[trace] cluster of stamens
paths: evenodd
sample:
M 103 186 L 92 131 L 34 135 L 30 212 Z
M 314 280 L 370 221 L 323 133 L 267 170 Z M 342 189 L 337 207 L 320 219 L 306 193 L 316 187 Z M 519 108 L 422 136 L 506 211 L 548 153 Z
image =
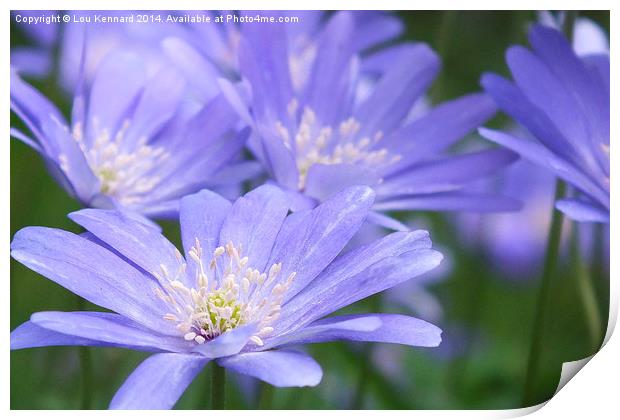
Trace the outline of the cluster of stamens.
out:
M 160 266 L 160 272 L 153 273 L 160 283 L 161 288 L 155 288 L 155 293 L 170 306 L 171 311 L 164 315 L 164 319 L 173 323 L 186 340 L 201 344 L 242 325 L 256 324 L 256 333 L 249 339 L 258 346 L 263 345 L 263 339 L 273 331 L 272 323 L 279 317 L 284 294 L 292 284 L 296 273 L 292 273 L 282 282 L 277 282 L 281 269 L 281 263 L 273 264 L 266 273 L 249 266 L 248 257 L 241 257 L 241 251 L 230 242 L 215 249 L 207 266 L 203 263 L 203 251 L 197 238 L 195 244 L 188 253 L 195 265 L 195 287 L 190 287 L 181 279 L 186 279 L 186 264 L 180 254 L 176 255 L 180 263 L 173 276 L 165 265 Z
M 378 166 L 393 163 L 400 159 L 400 155 L 391 155 L 386 148 L 376 148 L 383 135 L 381 131 L 376 132 L 372 137 L 365 136 L 358 140 L 361 125 L 355 118 L 350 118 L 340 123 L 336 134 L 331 126 L 321 126 L 313 110 L 307 107 L 303 111 L 296 133 L 292 137 L 289 130 L 280 122 L 276 123 L 276 132 L 286 147 L 294 152 L 299 173 L 298 189 L 304 190 L 308 171 L 313 164 L 358 164 L 372 166 Z M 296 115 L 297 103 L 294 99 L 289 105 L 288 111 L 291 116 Z
M 151 191 L 162 179 L 158 176 L 149 173 L 160 164 L 170 155 L 161 147 L 154 147 L 147 145 L 147 139 L 143 137 L 138 140 L 136 145 L 129 147 L 125 144 L 125 135 L 131 123 L 127 119 L 113 137 L 107 128 L 100 129 L 97 119 L 93 119 L 94 133 L 96 133 L 90 144 L 85 144 L 82 124 L 75 124 L 72 131 L 73 137 L 83 152 L 91 169 L 101 182 L 101 192 L 114 197 L 125 205 L 135 204 L 141 200 L 143 195 Z

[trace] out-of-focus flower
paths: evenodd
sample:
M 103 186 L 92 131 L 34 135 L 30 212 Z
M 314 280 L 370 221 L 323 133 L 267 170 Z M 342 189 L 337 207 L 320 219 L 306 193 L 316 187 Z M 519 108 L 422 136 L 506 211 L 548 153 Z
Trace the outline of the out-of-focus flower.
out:
M 114 312 L 39 312 L 11 333 L 11 349 L 57 345 L 113 346 L 155 352 L 132 373 L 112 400 L 111 408 L 171 408 L 195 376 L 210 361 L 237 372 L 259 378 L 275 386 L 315 386 L 321 381 L 322 369 L 309 355 L 287 349 L 291 345 L 341 340 L 385 342 L 428 347 L 437 346 L 441 340 L 439 328 L 413 317 L 391 314 L 346 315 L 324 318 L 332 312 L 436 268 L 443 257 L 433 249 L 426 231 L 398 232 L 341 255 L 341 250 L 362 225 L 375 199 L 371 188 L 358 186 L 346 189 L 314 209 L 289 214 L 289 196 L 276 186 L 264 185 L 232 203 L 208 190 L 181 199 L 180 220 L 185 257 L 155 229 L 117 211 L 88 209 L 72 213 L 70 217 L 88 231 L 81 236 L 57 229 L 29 227 L 17 232 L 12 243 L 13 258 L 95 304 Z
M 609 54 L 609 40 L 604 30 L 596 23 L 590 19 L 585 17 L 578 17 L 574 23 L 573 36 L 573 47 L 577 55 L 583 56 L 593 54 Z M 549 11 L 538 11 L 539 22 L 544 25 L 559 30 L 563 27 L 564 22 L 566 18 L 566 13 L 562 11 L 555 14 Z
M 493 211 L 512 210 L 518 207 L 514 200 L 494 195 L 467 193 L 463 187 L 470 182 L 494 173 L 515 160 L 517 155 L 503 148 L 453 156 L 442 155 L 443 151 L 495 114 L 494 102 L 484 94 L 472 94 L 441 105 L 408 123 L 403 122 L 438 72 L 440 65 L 438 57 L 426 44 L 402 44 L 391 58 L 391 65 L 372 88 L 372 92 L 360 103 L 354 101 L 359 73 L 359 61 L 356 56 L 355 19 L 348 12 L 339 12 L 332 17 L 317 38 L 316 54 L 306 87 L 300 92 L 296 91 L 290 76 L 289 49 L 283 24 L 245 26 L 240 48 L 240 66 L 242 75 L 249 83 L 250 93 L 227 84 L 223 90 L 244 119 L 253 126 L 257 134 L 247 144 L 278 184 L 297 196 L 299 208 L 311 207 L 337 191 L 355 183 L 372 186 L 378 194 L 372 217 L 374 221 L 393 227 L 403 226 L 379 212 L 406 210 L 462 210 Z
M 524 158 L 544 167 L 558 177 L 566 181 L 580 192 L 576 197 L 559 200 L 555 206 L 574 220 L 580 221 L 609 223 L 610 189 L 609 167 L 610 139 L 609 129 L 610 107 L 610 77 L 609 56 L 605 54 L 578 57 L 562 34 L 556 30 L 536 24 L 531 30 L 529 36 L 534 51 L 519 46 L 511 47 L 507 53 L 507 61 L 515 81 L 511 82 L 495 74 L 485 74 L 481 81 L 485 89 L 494 99 L 500 108 L 529 130 L 538 142 L 525 140 L 500 131 L 481 129 L 480 133 L 485 137 L 517 152 Z
M 45 77 L 51 70 L 53 65 L 52 54 L 52 48 L 55 44 L 59 30 L 59 24 L 52 22 L 52 17 L 59 13 L 54 11 L 34 10 L 11 11 L 11 17 L 15 24 L 27 37 L 32 42 L 33 46 L 12 47 L 10 53 L 11 66 L 18 70 L 22 74 L 34 77 Z M 27 23 L 34 18 L 41 20 L 36 23 Z
M 243 27 L 266 25 L 255 19 L 273 17 L 284 20 L 281 24 L 284 28 L 282 34 L 286 37 L 289 46 L 288 58 L 293 86 L 297 90 L 302 90 L 307 83 L 317 52 L 317 40 L 326 23 L 328 14 L 322 11 L 280 11 L 273 16 L 270 12 L 258 11 L 213 11 L 209 12 L 197 11 L 189 12 L 189 15 L 207 15 L 213 20 L 219 17 L 224 22 L 216 24 L 190 23 L 178 25 L 178 36 L 197 51 L 199 55 L 218 67 L 223 72 L 234 77 L 239 76 L 238 49 Z M 356 24 L 355 43 L 353 47 L 357 53 L 365 53 L 395 38 L 403 32 L 403 25 L 398 18 L 387 13 L 376 11 L 356 11 L 351 13 Z M 373 58 L 365 62 L 367 73 L 374 74 L 380 72 L 388 63 L 387 58 L 380 54 L 367 54 Z M 249 17 L 255 21 L 248 21 Z
M 125 52 L 119 52 L 108 56 L 98 69 L 92 85 L 77 88 L 73 104 L 70 127 L 59 110 L 42 95 L 13 72 L 11 76 L 11 110 L 20 117 L 30 132 L 30 136 L 15 129 L 11 129 L 12 136 L 21 140 L 41 154 L 51 173 L 65 189 L 85 206 L 109 208 L 117 206 L 150 217 L 172 217 L 177 213 L 179 197 L 222 182 L 230 184 L 238 182 L 248 168 L 241 165 L 231 172 L 227 166 L 240 152 L 248 136 L 248 130 L 238 130 L 238 116 L 222 96 L 215 97 L 203 106 L 185 99 L 186 81 L 175 69 L 164 68 L 149 77 L 140 56 Z

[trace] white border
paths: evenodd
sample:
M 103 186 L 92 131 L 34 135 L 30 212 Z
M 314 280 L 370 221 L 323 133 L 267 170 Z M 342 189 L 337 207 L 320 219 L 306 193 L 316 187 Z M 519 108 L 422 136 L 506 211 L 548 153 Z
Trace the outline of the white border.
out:
M 542 406 L 527 409 L 496 411 L 398 411 L 386 412 L 360 411 L 353 415 L 362 419 L 388 415 L 393 419 L 414 417 L 418 419 L 468 418 L 472 419 L 516 417 L 535 412 L 531 417 L 537 419 L 561 418 L 565 419 L 578 418 L 601 413 L 602 418 L 609 418 L 609 413 L 618 412 L 619 405 L 617 391 L 619 367 L 620 343 L 619 339 L 610 335 L 616 322 L 618 310 L 618 266 L 612 257 L 611 262 L 611 295 L 609 329 L 605 346 L 579 374 L 577 379 L 570 381 L 542 410 L 536 411 Z M 298 1 L 293 4 L 284 0 L 246 1 L 220 1 L 199 2 L 188 0 L 162 1 L 95 0 L 88 2 L 87 8 L 92 10 L 131 9 L 141 10 L 160 9 L 190 10 L 204 6 L 213 9 L 317 9 L 321 10 L 346 9 L 375 9 L 398 10 L 411 8 L 421 10 L 453 9 L 457 10 L 476 9 L 500 9 L 504 10 L 521 9 L 556 9 L 611 10 L 611 26 L 616 27 L 617 18 L 613 7 L 618 2 L 595 0 L 583 1 L 531 0 L 509 1 L 497 1 L 471 0 L 467 2 L 436 0 L 429 2 L 406 2 L 391 0 L 373 2 L 361 0 L 337 1 L 330 0 Z M 85 3 L 66 0 L 50 2 L 27 0 L 3 0 L 4 23 L 0 28 L 2 51 L 0 58 L 0 71 L 3 76 L 0 85 L 0 95 L 5 101 L 5 112 L 0 113 L 0 124 L 3 135 L 0 152 L 0 188 L 5 194 L 0 206 L 0 237 L 6 238 L 0 242 L 0 252 L 4 262 L 0 266 L 2 282 L 4 289 L 0 296 L 5 313 L 4 332 L 0 344 L 4 356 L 0 363 L 0 370 L 4 377 L 0 384 L 0 404 L 5 410 L 9 410 L 10 377 L 9 372 L 9 263 L 9 116 L 9 58 L 10 44 L 8 19 L 10 9 L 67 9 L 84 8 Z M 238 412 L 228 411 L 215 413 L 197 413 L 193 415 L 217 415 L 218 419 L 229 419 L 249 415 L 258 419 L 264 418 L 289 420 L 291 415 L 301 419 L 317 415 L 307 411 Z M 44 417 L 54 419 L 81 418 L 84 414 L 79 411 L 46 411 Z M 132 413 L 88 412 L 92 420 L 109 416 L 129 419 Z M 169 412 L 150 412 L 149 417 L 155 418 L 187 416 L 183 411 Z M 613 115 L 618 115 L 618 94 L 615 81 L 612 85 L 611 109 Z M 9 414 L 14 418 L 41 417 L 41 412 L 13 411 Z M 612 223 L 611 230 L 611 249 L 615 251 L 618 238 L 618 228 Z M 347 414 L 340 411 L 322 411 L 321 416 L 336 418 Z M 618 195 L 615 185 L 612 189 L 612 209 L 618 209 Z M 611 127 L 612 137 L 617 137 L 618 121 L 612 118 Z M 614 152 L 612 156 L 612 172 L 618 167 L 619 155 Z M 612 56 L 612 74 L 618 74 L 615 52 Z M 611 45 L 615 47 L 617 40 L 616 31 L 611 31 Z

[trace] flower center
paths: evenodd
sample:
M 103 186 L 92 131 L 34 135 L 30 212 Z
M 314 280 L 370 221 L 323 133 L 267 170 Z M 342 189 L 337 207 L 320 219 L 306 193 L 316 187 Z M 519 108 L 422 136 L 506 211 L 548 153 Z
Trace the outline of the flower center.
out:
M 150 172 L 168 158 L 169 154 L 161 147 L 153 147 L 146 144 L 147 138 L 140 138 L 132 148 L 127 144 L 126 133 L 130 126 L 130 121 L 126 120 L 120 130 L 112 137 L 108 129 L 99 129 L 97 119 L 93 120 L 96 136 L 90 145 L 85 144 L 82 126 L 78 123 L 73 127 L 72 134 L 84 154 L 91 169 L 101 182 L 101 192 L 114 197 L 124 205 L 131 205 L 140 202 L 145 194 L 151 191 L 162 179 Z
M 241 325 L 256 324 L 256 333 L 249 339 L 257 345 L 263 345 L 263 339 L 273 331 L 272 324 L 279 316 L 284 294 L 294 280 L 296 273 L 291 273 L 285 281 L 277 282 L 281 269 L 281 263 L 273 264 L 268 271 L 262 273 L 249 265 L 249 257 L 241 257 L 241 251 L 230 242 L 225 246 L 216 248 L 207 267 L 203 262 L 203 251 L 197 238 L 188 254 L 195 263 L 195 287 L 189 287 L 179 280 L 185 277 L 186 267 L 180 252 L 177 256 L 180 264 L 175 275 L 171 276 L 169 270 L 162 264 L 160 273 L 153 273 L 162 285 L 162 289 L 155 289 L 155 293 L 169 305 L 171 311 L 162 318 L 174 323 L 185 340 L 201 344 Z
M 276 122 L 276 132 L 286 147 L 294 153 L 299 173 L 298 187 L 301 191 L 305 188 L 308 171 L 315 164 L 331 165 L 336 164 L 356 164 L 376 167 L 396 162 L 400 159 L 400 155 L 390 155 L 386 148 L 378 148 L 377 145 L 384 135 L 381 131 L 376 132 L 372 137 L 364 136 L 360 138 L 359 133 L 361 125 L 357 120 L 352 117 L 340 123 L 336 131 L 330 126 L 322 126 L 317 119 L 314 111 L 306 106 L 303 111 L 300 122 L 294 135 L 280 122 Z M 295 116 L 297 108 L 297 101 L 293 100 L 288 107 L 289 115 Z

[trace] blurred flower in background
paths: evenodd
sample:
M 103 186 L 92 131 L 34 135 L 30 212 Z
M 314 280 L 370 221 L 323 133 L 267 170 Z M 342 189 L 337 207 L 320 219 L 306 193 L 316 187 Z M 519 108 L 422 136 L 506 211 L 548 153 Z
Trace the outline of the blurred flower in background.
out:
M 53 176 L 73 196 L 85 206 L 108 208 L 120 207 L 150 217 L 174 217 L 178 210 L 178 198 L 208 186 L 239 183 L 245 176 L 254 173 L 252 166 L 237 165 L 229 176 L 218 177 L 220 172 L 239 155 L 248 136 L 248 130 L 240 130 L 237 115 L 220 95 L 202 105 L 186 99 L 187 84 L 182 75 L 173 68 L 162 68 L 150 77 L 141 56 L 131 52 L 117 51 L 107 56 L 97 69 L 91 86 L 76 86 L 70 127 L 59 110 L 42 95 L 12 72 L 11 85 L 11 110 L 19 116 L 30 132 L 29 136 L 14 128 L 11 136 L 23 141 L 41 154 Z
M 233 88 L 226 90 L 232 102 L 257 133 L 249 143 L 250 150 L 263 164 L 276 182 L 298 197 L 299 208 L 310 206 L 349 185 L 363 183 L 371 186 L 378 192 L 372 220 L 392 228 L 403 229 L 402 224 L 379 212 L 414 210 L 455 210 L 504 211 L 519 208 L 514 200 L 496 195 L 470 194 L 463 191 L 463 186 L 474 180 L 495 173 L 515 160 L 516 155 L 502 148 L 455 156 L 442 156 L 441 152 L 492 116 L 495 110 L 491 100 L 483 94 L 473 94 L 443 104 L 410 123 L 402 125 L 414 105 L 428 87 L 439 70 L 439 58 L 423 43 L 401 45 L 392 58 L 392 65 L 375 84 L 372 93 L 359 105 L 354 100 L 359 69 L 364 67 L 356 57 L 353 16 L 343 11 L 332 16 L 319 38 L 316 57 L 305 92 L 296 92 L 290 77 L 290 65 L 287 59 L 288 48 L 282 27 L 278 25 L 245 27 L 240 47 L 240 64 L 242 76 L 250 83 L 251 99 L 246 106 L 242 93 L 236 96 Z
M 523 157 L 545 168 L 574 187 L 578 191 L 577 196 L 559 200 L 555 206 L 576 221 L 609 223 L 609 140 L 609 96 L 609 56 L 605 54 L 590 55 L 582 58 L 578 57 L 562 34 L 554 29 L 538 25 L 530 30 L 529 38 L 533 48 L 533 52 L 519 46 L 510 48 L 507 53 L 507 62 L 515 79 L 514 83 L 494 74 L 485 74 L 481 82 L 487 92 L 492 95 L 501 109 L 527 128 L 539 142 L 527 141 L 500 131 L 481 129 L 480 133 L 485 137 L 517 152 Z

